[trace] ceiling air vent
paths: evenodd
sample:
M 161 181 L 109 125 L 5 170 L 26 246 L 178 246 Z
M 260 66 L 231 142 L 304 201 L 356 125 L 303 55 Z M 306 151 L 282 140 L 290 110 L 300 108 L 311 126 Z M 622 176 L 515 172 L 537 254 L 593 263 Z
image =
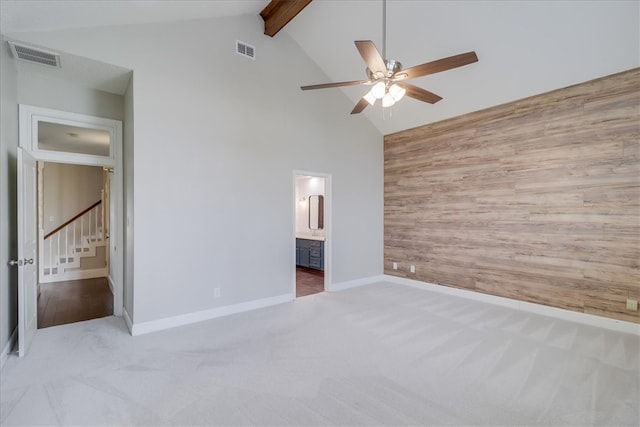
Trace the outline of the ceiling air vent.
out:
M 244 42 L 236 40 L 236 53 L 243 56 L 253 59 L 255 59 L 255 49 L 253 46 L 249 45 Z
M 30 46 L 18 44 L 13 42 L 8 42 L 12 53 L 15 58 L 26 61 L 59 68 L 60 66 L 60 55 L 56 53 L 51 52 Z

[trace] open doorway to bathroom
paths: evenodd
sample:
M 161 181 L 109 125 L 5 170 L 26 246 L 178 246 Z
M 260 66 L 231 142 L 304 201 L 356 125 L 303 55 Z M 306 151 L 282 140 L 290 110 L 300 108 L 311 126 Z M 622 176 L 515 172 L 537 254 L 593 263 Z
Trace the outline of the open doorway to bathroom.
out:
M 301 297 L 316 294 L 325 290 L 326 240 L 327 235 L 326 230 L 325 212 L 326 182 L 325 177 L 303 174 L 296 174 L 295 179 L 295 214 L 296 248 L 296 297 Z

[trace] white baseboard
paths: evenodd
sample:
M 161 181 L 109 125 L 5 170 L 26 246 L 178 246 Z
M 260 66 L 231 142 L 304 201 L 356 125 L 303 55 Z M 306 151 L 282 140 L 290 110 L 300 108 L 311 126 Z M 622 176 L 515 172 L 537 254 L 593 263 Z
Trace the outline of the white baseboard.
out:
M 85 279 L 94 278 L 105 277 L 108 273 L 107 268 L 100 268 L 96 269 L 90 269 L 82 270 L 66 271 L 60 274 L 52 275 L 47 275 L 40 279 L 40 283 L 52 283 L 64 281 L 75 280 L 81 280 Z
M 133 323 L 131 320 L 131 316 L 129 316 L 129 313 L 126 308 L 122 307 L 122 317 L 127 326 L 127 329 L 129 329 L 129 334 L 133 335 Z
M 635 323 L 629 322 L 583 313 L 518 300 L 476 292 L 468 290 L 450 287 L 389 275 L 382 275 L 382 280 L 414 287 L 440 293 L 506 307 L 521 311 L 529 312 L 565 320 L 629 334 L 640 335 L 640 325 Z
M 327 290 L 330 292 L 340 291 L 352 288 L 366 285 L 385 280 L 389 280 L 383 275 L 376 276 L 372 276 L 364 278 L 348 281 L 331 284 L 329 285 Z
M 125 308 L 124 307 L 122 308 L 123 316 L 125 322 L 130 334 L 133 335 L 133 325 L 132 320 L 129 314 Z
M 7 343 L 3 349 L 1 354 L 0 357 L 0 370 L 3 368 L 8 358 L 8 356 L 16 343 L 17 337 L 17 332 L 18 330 L 16 326 L 13 331 Z
M 130 327 L 131 334 L 134 336 L 163 330 L 225 316 L 257 309 L 279 304 L 295 300 L 293 293 L 288 293 L 282 295 L 226 306 L 156 320 L 152 321 L 137 323 L 133 323 Z M 128 315 L 125 319 L 129 327 Z

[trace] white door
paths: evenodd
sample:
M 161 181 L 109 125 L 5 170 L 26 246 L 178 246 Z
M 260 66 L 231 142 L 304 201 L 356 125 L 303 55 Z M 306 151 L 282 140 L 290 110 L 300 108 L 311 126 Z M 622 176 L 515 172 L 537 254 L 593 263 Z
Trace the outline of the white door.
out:
M 17 262 L 18 270 L 18 347 L 19 357 L 24 357 L 37 329 L 37 287 L 38 283 L 37 276 L 37 198 L 36 189 L 37 169 L 36 160 L 27 152 L 18 147 L 17 158 L 17 214 L 18 236 L 18 258 Z

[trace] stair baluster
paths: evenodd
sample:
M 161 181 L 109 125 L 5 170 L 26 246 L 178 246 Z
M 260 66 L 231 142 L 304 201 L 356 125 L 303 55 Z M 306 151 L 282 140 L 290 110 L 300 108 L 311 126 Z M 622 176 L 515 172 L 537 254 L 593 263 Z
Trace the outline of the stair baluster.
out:
M 106 246 L 103 231 L 104 212 L 102 200 L 100 200 L 54 230 L 45 236 L 41 237 L 40 244 L 43 249 L 42 259 L 39 263 L 39 278 L 41 283 L 92 277 L 100 277 L 108 273 L 106 265 Z M 99 258 L 98 265 L 104 260 L 104 267 L 93 268 L 81 266 L 81 260 L 90 257 L 96 257 L 97 247 L 105 247 L 104 254 Z

